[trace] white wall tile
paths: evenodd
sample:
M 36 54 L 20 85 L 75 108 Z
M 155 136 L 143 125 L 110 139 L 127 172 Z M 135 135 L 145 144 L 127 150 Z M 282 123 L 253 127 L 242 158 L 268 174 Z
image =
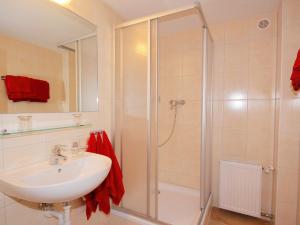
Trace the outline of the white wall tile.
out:
M 45 224 L 45 218 L 42 211 L 38 210 L 37 208 L 37 204 L 32 203 L 22 202 L 23 203 L 18 203 L 10 205 L 6 207 L 6 224 L 9 225 L 16 225 L 14 224 L 23 225 L 29 225 L 27 224 L 34 225 L 38 225 Z
M 4 169 L 6 170 L 23 167 L 24 166 L 39 162 L 47 159 L 48 154 L 45 150 L 45 146 L 42 142 L 37 144 L 30 145 L 26 145 L 22 147 L 13 148 L 5 150 L 3 154 L 3 161 Z
M 214 205 L 218 206 L 218 169 L 220 160 L 237 160 L 243 162 L 248 162 L 261 164 L 267 166 L 273 165 L 274 135 L 275 96 L 276 60 L 276 25 L 277 19 L 275 14 L 265 14 L 255 17 L 236 21 L 232 21 L 212 26 L 212 36 L 216 41 L 214 46 L 213 103 L 213 123 L 214 127 L 213 138 L 213 154 L 212 171 L 213 175 L 212 189 L 214 197 Z M 263 211 L 271 212 L 271 200 L 270 193 L 272 189 L 272 184 L 268 177 L 264 177 L 263 186 Z M 271 20 L 271 26 L 265 31 L 258 30 L 257 25 L 258 20 L 265 17 L 265 16 Z
M 18 137 L 8 137 L 2 138 L 2 146 L 4 150 L 8 150 L 6 149 L 21 147 L 27 145 L 31 145 L 38 144 L 44 141 L 45 136 L 42 134 L 38 134 L 34 135 L 26 135 Z

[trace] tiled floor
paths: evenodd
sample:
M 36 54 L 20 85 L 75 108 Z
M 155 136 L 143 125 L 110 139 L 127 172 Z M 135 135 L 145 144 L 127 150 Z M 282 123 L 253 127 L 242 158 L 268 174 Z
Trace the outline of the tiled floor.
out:
M 266 221 L 251 217 L 239 214 L 216 208 L 213 208 L 211 214 L 210 222 L 209 225 L 270 225 L 270 223 Z

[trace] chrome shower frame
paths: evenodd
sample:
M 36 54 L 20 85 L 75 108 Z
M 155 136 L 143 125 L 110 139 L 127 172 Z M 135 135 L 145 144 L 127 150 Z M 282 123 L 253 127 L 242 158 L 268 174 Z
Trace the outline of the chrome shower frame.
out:
M 206 20 L 202 11 L 201 5 L 197 3 L 189 6 L 183 7 L 173 10 L 171 10 L 145 17 L 123 23 L 115 27 L 114 32 L 114 37 L 116 40 L 116 32 L 117 30 L 141 23 L 147 22 L 148 30 L 148 51 L 147 56 L 148 60 L 147 77 L 147 118 L 148 122 L 147 155 L 147 215 L 141 214 L 129 209 L 125 208 L 121 205 L 120 207 L 114 207 L 114 209 L 139 217 L 158 224 L 166 225 L 167 224 L 158 220 L 158 193 L 155 194 L 155 216 L 151 217 L 150 207 L 151 209 L 150 197 L 151 193 L 150 186 L 151 179 L 150 175 L 151 157 L 151 134 L 153 133 L 151 129 L 151 116 L 150 114 L 152 110 L 151 99 L 151 75 L 154 74 L 155 80 L 156 92 L 158 89 L 158 64 L 159 58 L 157 42 L 155 48 L 156 60 L 156 66 L 155 71 L 151 70 L 152 50 L 151 42 L 152 22 L 155 26 L 156 36 L 158 33 L 158 19 L 163 17 L 196 9 L 204 24 L 203 27 L 203 52 L 202 91 L 203 100 L 206 96 L 207 89 L 205 84 L 207 75 L 207 69 L 205 66 L 207 62 L 206 58 L 207 44 L 207 38 L 213 39 L 208 28 Z M 200 200 L 201 216 L 200 221 L 202 218 L 204 209 L 207 204 L 204 194 L 205 177 L 201 175 L 205 172 L 203 151 L 201 151 L 201 168 L 200 175 L 201 173 L 200 196 Z M 201 133 L 205 134 L 206 125 L 205 121 L 207 116 L 203 113 L 206 109 L 206 101 L 202 101 Z M 156 159 L 155 166 L 156 175 L 155 180 L 155 187 L 158 191 L 158 164 Z M 201 135 L 201 149 L 205 149 L 205 135 Z M 155 100 L 156 107 L 155 109 L 156 113 L 155 118 L 158 119 L 158 97 Z M 121 164 L 123 159 L 121 150 L 120 154 Z M 184 101 L 174 103 L 184 105 Z M 122 106 L 120 111 L 124 111 L 123 106 Z M 122 135 L 120 141 L 122 144 Z M 122 40 L 121 42 L 121 49 L 122 47 Z M 114 55 L 116 50 L 114 49 Z M 121 80 L 123 79 L 121 74 Z

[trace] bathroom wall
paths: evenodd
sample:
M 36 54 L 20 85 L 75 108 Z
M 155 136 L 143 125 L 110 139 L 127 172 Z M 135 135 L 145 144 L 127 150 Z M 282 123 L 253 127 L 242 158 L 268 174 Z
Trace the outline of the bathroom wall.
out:
M 158 114 L 158 142 L 161 144 L 166 141 L 172 129 L 174 118 L 174 108 L 172 111 L 170 105 L 170 100 L 180 100 L 182 99 L 186 101 L 186 105 L 179 105 L 177 111 L 177 122 L 174 134 L 167 144 L 159 148 L 159 181 L 163 182 L 196 189 L 200 189 L 200 171 L 201 127 L 202 69 L 202 31 L 201 26 L 194 28 L 185 29 L 176 31 L 176 25 L 170 20 L 169 29 L 175 30 L 172 32 L 168 32 L 168 26 L 162 27 L 159 31 L 159 66 L 158 93 L 159 97 Z
M 297 218 L 299 195 L 298 183 L 299 173 L 299 165 L 300 135 L 299 131 L 300 117 L 299 118 L 300 108 L 300 94 L 293 91 L 293 90 L 290 84 L 290 77 L 295 58 L 300 47 L 300 16 L 298 12 L 300 7 L 300 2 L 297 0 L 283 0 L 279 14 L 282 19 L 280 26 L 281 49 L 280 50 L 281 55 L 280 74 L 280 109 L 278 134 L 279 138 L 278 142 L 277 161 L 276 169 L 277 173 L 276 186 L 275 223 L 278 225 L 293 225 L 297 224 Z
M 99 56 L 99 68 L 100 86 L 99 91 L 100 97 L 99 112 L 91 113 L 82 113 L 83 117 L 82 120 L 88 123 L 92 123 L 92 127 L 80 129 L 69 129 L 32 135 L 26 135 L 0 139 L 0 169 L 4 170 L 12 168 L 20 167 L 40 161 L 48 158 L 51 150 L 55 144 L 69 144 L 78 139 L 84 147 L 90 129 L 105 129 L 111 135 L 112 111 L 112 97 L 113 75 L 113 26 L 122 22 L 121 18 L 110 9 L 98 0 L 73 0 L 69 8 L 75 12 L 98 26 Z M 42 225 L 57 224 L 56 220 L 45 218 L 42 212 L 37 209 L 37 204 L 22 201 L 20 202 L 0 194 L 0 225 Z M 85 217 L 85 207 L 82 207 L 80 201 L 73 203 L 72 219 L 75 224 L 104 224 L 132 224 L 114 216 L 108 217 L 98 213 L 87 223 Z M 60 125 L 74 123 L 72 113 L 55 113 L 53 114 L 32 114 L 33 118 L 33 126 L 40 125 Z M 17 115 L 11 114 L 2 114 L 0 117 L 0 128 L 15 128 L 18 126 Z
M 212 25 L 210 28 L 214 41 L 213 109 L 213 164 L 212 168 L 214 205 L 218 206 L 218 200 L 219 160 L 235 160 L 248 163 L 254 163 L 266 166 L 273 166 L 273 154 L 275 119 L 276 65 L 277 23 L 276 12 L 247 19 Z M 262 207 L 264 212 L 271 212 L 272 186 L 272 175 L 263 174 L 263 180 Z M 257 25 L 258 21 L 263 18 L 269 18 L 271 23 L 269 27 L 265 30 L 258 29 Z

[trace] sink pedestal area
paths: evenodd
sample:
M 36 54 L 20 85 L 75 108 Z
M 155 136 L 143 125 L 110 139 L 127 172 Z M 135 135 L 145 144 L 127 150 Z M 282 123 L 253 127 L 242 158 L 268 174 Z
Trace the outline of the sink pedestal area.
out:
M 42 204 L 41 207 L 45 212 L 45 216 L 51 218 L 53 217 L 57 219 L 58 221 L 58 225 L 71 225 L 71 217 L 70 219 L 71 206 L 69 202 L 65 202 L 67 203 L 64 203 L 64 208 L 63 206 L 64 211 L 62 212 L 55 211 L 52 204 Z
M 60 225 L 70 225 L 70 209 L 71 207 L 68 202 L 79 198 L 89 193 L 102 183 L 110 171 L 111 165 L 111 161 L 107 156 L 84 152 L 72 156 L 62 163 L 52 165 L 47 161 L 21 168 L 2 172 L 0 174 L 0 191 L 10 196 L 32 202 L 41 203 L 64 203 L 64 213 L 55 212 L 52 210 L 47 211 L 47 215 L 58 218 Z

